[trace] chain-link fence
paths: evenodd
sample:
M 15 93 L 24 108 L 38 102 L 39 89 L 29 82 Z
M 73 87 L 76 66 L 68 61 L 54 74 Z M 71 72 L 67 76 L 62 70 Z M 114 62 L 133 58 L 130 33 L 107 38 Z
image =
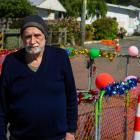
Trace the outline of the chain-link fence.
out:
M 95 119 L 97 114 L 96 113 L 95 102 L 97 102 L 98 102 L 98 100 L 94 100 L 96 101 L 92 103 L 82 103 L 78 105 L 79 112 L 78 115 L 78 129 L 76 135 L 76 140 L 132 140 L 133 138 L 133 132 L 135 116 L 136 111 L 137 99 L 137 95 L 140 94 L 140 86 L 135 87 L 137 88 L 131 90 L 129 94 L 130 95 L 130 99 L 128 105 L 128 107 L 126 103 L 126 94 L 124 95 L 117 95 L 110 97 L 104 97 L 103 100 L 103 107 L 101 112 L 99 116 L 100 117 L 100 121 L 97 126 L 96 125 L 96 121 Z M 96 130 L 97 128 L 95 128 L 98 127 L 98 131 Z
M 79 110 L 78 117 L 78 128 L 76 136 L 76 140 L 93 140 L 95 137 L 95 105 L 93 104 L 85 104 L 83 103 L 78 106 Z
M 103 105 L 102 112 L 100 116 L 100 123 L 98 127 L 99 127 L 97 132 L 96 128 L 96 110 L 95 103 L 97 100 L 95 102 L 91 103 L 82 103 L 78 105 L 79 110 L 78 129 L 76 135 L 77 140 L 132 140 L 133 138 L 133 132 L 135 116 L 136 111 L 137 99 L 137 95 L 140 94 L 140 86 L 137 86 L 137 87 L 131 90 L 129 94 L 130 98 L 128 106 L 127 107 L 126 98 L 126 94 L 122 95 L 117 95 L 109 97 L 103 97 Z M 134 75 L 138 77 L 139 75 L 139 58 L 130 57 L 130 58 L 128 66 L 126 63 L 128 58 L 124 57 L 117 57 L 112 61 L 110 61 L 106 58 L 102 58 L 102 57 L 95 59 L 96 71 L 95 75 L 92 75 L 92 77 L 89 77 L 89 69 L 86 68 L 88 57 L 83 55 L 79 55 L 71 58 L 71 62 L 73 70 L 77 88 L 79 92 L 85 90 L 87 93 L 89 89 L 89 84 L 92 84 L 92 89 L 98 90 L 97 89 L 95 83 L 95 79 L 96 75 L 102 72 L 106 72 L 111 74 L 115 80 L 116 81 L 122 81 L 125 79 L 126 75 L 126 71 L 128 71 L 127 75 Z M 89 82 L 90 78 L 92 78 L 92 82 Z M 100 133 L 100 136 L 97 134 L 96 133 Z

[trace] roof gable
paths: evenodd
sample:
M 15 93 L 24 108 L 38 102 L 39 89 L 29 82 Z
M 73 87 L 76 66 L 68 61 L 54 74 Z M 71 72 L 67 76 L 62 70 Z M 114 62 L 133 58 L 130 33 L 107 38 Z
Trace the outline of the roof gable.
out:
M 60 0 L 29 0 L 31 4 L 39 8 L 46 9 L 54 10 L 55 11 L 59 11 L 66 12 L 66 10 L 63 6 L 59 1 Z
M 127 6 L 134 9 L 135 10 L 136 10 L 140 11 L 140 8 L 136 7 L 132 5 Z
M 56 10 L 54 11 L 59 11 L 66 12 L 66 10 L 58 0 L 46 0 L 39 5 L 36 7 L 47 9 Z
M 119 8 L 133 11 L 138 10 L 136 9 L 137 7 L 134 8 L 134 6 L 126 6 L 118 5 L 107 3 L 107 6 Z

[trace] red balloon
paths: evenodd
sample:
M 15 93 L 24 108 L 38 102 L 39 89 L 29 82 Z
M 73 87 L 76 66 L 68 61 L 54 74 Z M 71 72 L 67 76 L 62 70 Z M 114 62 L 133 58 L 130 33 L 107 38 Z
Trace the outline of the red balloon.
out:
M 107 86 L 109 84 L 113 83 L 114 81 L 113 77 L 109 74 L 107 73 L 101 73 L 98 75 L 97 76 L 95 80 L 95 83 L 97 88 L 100 89 Z

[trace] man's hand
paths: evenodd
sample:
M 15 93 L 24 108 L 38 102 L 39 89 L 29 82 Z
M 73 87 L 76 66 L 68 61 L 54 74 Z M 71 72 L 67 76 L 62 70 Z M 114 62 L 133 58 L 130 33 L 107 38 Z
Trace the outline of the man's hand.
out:
M 75 133 L 68 132 L 67 131 L 65 140 L 75 140 Z

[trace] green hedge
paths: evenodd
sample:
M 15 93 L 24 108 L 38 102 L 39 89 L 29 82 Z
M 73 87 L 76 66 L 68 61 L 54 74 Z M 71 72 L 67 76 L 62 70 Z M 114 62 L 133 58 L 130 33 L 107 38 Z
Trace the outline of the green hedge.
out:
M 118 29 L 118 24 L 116 20 L 112 18 L 102 18 L 100 19 L 99 19 L 93 22 L 92 25 L 95 30 L 94 33 L 93 39 L 99 40 L 102 39 L 115 39 L 117 37 Z

